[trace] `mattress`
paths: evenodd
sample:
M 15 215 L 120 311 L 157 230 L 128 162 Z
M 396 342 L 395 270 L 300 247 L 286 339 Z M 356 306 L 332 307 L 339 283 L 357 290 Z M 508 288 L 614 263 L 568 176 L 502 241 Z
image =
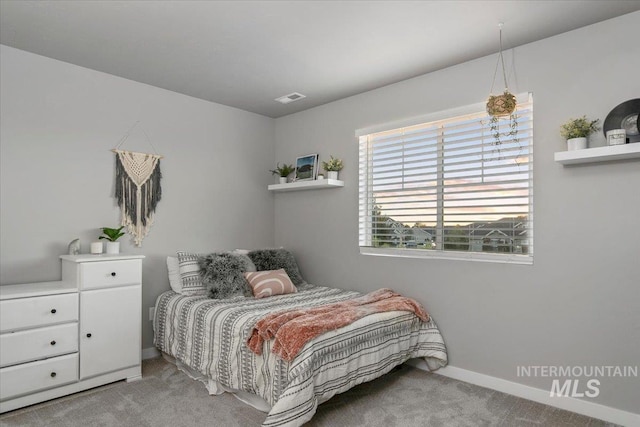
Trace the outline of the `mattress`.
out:
M 410 358 L 424 358 L 432 370 L 447 364 L 446 348 L 435 321 L 423 322 L 410 312 L 394 311 L 374 314 L 364 317 L 345 327 L 323 334 L 308 342 L 290 363 L 271 353 L 272 341 L 266 341 L 261 356 L 251 352 L 245 344 L 256 322 L 266 315 L 278 311 L 319 306 L 347 300 L 363 295 L 356 292 L 333 288 L 307 285 L 299 288 L 299 292 L 260 299 L 239 297 L 221 300 L 198 296 L 184 296 L 171 291 L 162 294 L 157 298 L 154 322 L 154 344 L 161 351 L 187 367 L 194 377 L 206 378 L 211 390 L 239 391 L 243 394 L 255 395 L 267 402 L 263 409 L 268 411 L 263 426 L 297 427 L 310 420 L 320 403 L 359 384 L 378 378 Z

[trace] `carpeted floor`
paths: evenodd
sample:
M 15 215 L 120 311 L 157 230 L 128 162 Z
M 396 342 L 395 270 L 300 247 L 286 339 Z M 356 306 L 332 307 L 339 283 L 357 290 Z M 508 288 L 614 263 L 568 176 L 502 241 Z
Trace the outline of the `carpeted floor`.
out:
M 307 427 L 335 427 L 364 426 L 368 427 L 483 426 L 613 426 L 604 422 L 473 385 L 404 366 L 372 382 L 363 384 L 320 405 L 316 414 Z M 66 427 L 111 426 L 186 427 L 190 426 L 225 427 L 259 427 L 265 415 L 228 394 L 209 396 L 202 383 L 192 380 L 161 358 L 143 361 L 143 379 L 132 383 L 119 382 L 0 415 L 0 426 L 29 426 Z

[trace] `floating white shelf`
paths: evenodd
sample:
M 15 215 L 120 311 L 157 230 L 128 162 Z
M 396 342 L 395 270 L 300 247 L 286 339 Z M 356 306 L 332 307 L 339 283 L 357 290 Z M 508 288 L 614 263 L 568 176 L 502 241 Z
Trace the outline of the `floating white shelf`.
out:
M 322 179 L 318 180 L 300 181 L 283 184 L 273 184 L 268 186 L 269 191 L 283 192 L 292 191 L 309 190 L 320 189 L 339 188 L 344 186 L 344 182 L 340 180 L 328 179 Z
M 632 159 L 640 158 L 640 143 L 630 143 L 628 144 L 598 147 L 571 151 L 556 152 L 554 155 L 554 160 L 564 165 L 568 165 L 590 163 L 612 161 Z

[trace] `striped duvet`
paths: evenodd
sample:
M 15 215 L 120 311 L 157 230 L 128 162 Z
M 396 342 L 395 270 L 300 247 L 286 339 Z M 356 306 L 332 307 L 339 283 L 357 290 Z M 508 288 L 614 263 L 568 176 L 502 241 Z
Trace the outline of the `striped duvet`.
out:
M 388 372 L 395 366 L 411 358 L 425 357 L 431 366 L 445 366 L 447 359 L 446 350 L 441 336 L 433 319 L 426 323 L 421 322 L 413 313 L 398 311 L 374 314 L 358 320 L 350 325 L 324 334 L 307 343 L 295 359 L 288 363 L 271 353 L 272 340 L 265 342 L 262 355 L 255 355 L 245 344 L 255 323 L 267 314 L 293 308 L 305 308 L 334 303 L 361 296 L 356 292 L 324 287 L 308 286 L 299 288 L 299 292 L 260 299 L 240 298 L 217 300 L 199 296 L 185 296 L 169 291 L 160 295 L 157 300 L 154 323 L 154 343 L 159 350 L 172 356 L 195 370 L 229 388 L 248 392 L 260 396 L 272 406 L 263 424 L 264 427 L 298 427 L 311 419 L 319 403 L 358 384 L 372 380 Z

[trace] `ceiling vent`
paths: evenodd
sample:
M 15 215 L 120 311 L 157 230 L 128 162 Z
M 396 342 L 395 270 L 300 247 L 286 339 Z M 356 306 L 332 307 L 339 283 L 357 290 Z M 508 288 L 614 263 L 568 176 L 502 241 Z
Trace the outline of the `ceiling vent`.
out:
M 306 97 L 305 95 L 295 92 L 289 94 L 275 99 L 275 101 L 277 101 L 283 104 L 287 104 L 292 102 L 297 101 Z

